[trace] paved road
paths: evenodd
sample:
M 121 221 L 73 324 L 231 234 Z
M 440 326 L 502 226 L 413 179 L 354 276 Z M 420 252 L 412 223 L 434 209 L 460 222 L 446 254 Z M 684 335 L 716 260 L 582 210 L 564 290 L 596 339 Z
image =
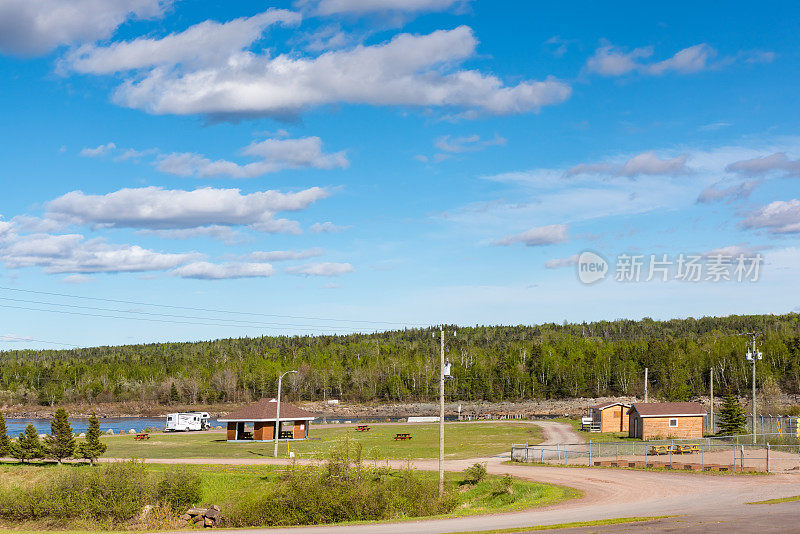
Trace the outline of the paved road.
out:
M 773 498 L 800 495 L 800 475 L 742 476 L 711 475 L 692 473 L 508 465 L 499 458 L 492 458 L 446 461 L 446 470 L 459 471 L 477 461 L 487 461 L 487 470 L 493 474 L 510 473 L 520 478 L 569 486 L 582 490 L 585 497 L 553 506 L 510 513 L 447 519 L 438 519 L 386 524 L 239 530 L 233 532 L 283 534 L 318 534 L 322 532 L 338 534 L 392 534 L 404 532 L 430 534 L 548 525 L 619 517 L 677 515 L 682 516 L 645 524 L 631 524 L 572 530 L 576 532 L 733 532 L 751 530 L 755 524 L 760 532 L 800 532 L 800 503 L 773 505 L 748 505 L 744 503 Z M 553 422 L 536 422 L 545 430 L 545 441 L 561 439 L 575 443 L 576 438 L 568 426 Z M 275 460 L 214 460 L 192 459 L 172 463 L 275 463 Z M 437 460 L 419 460 L 414 463 L 418 469 L 437 470 Z

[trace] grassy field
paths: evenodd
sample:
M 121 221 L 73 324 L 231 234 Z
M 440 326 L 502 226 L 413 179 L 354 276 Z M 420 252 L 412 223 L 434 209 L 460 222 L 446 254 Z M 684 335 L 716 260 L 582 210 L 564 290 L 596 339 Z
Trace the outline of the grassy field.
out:
M 480 484 L 462 486 L 463 475 L 456 473 L 446 473 L 446 484 L 458 494 L 458 504 L 454 512 L 436 517 L 455 517 L 469 515 L 504 512 L 549 505 L 582 496 L 581 492 L 567 487 L 513 479 L 511 491 L 501 494 L 496 491 L 502 477 L 488 475 Z M 271 466 L 219 466 L 205 465 L 171 466 L 155 464 L 145 464 L 146 469 L 153 472 L 180 469 L 199 474 L 202 481 L 202 502 L 222 504 L 224 513 L 226 503 L 243 490 L 251 490 L 275 479 L 285 467 Z M 88 470 L 92 468 L 84 464 L 66 464 L 60 467 L 54 464 L 29 465 L 15 464 L 0 464 L 0 488 L 48 481 L 61 470 Z M 59 530 L 66 531 L 94 530 L 99 526 L 84 522 L 70 523 L 47 523 L 31 521 L 23 524 L 0 523 L 0 529 L 12 528 L 17 532 L 30 532 Z M 435 481 L 436 473 L 420 472 L 420 476 Z M 134 525 L 121 524 L 120 528 L 126 529 Z
M 587 432 L 581 430 L 581 420 L 567 417 L 554 419 L 556 421 L 563 422 L 572 425 L 575 432 L 579 435 L 587 442 L 592 441 L 591 443 L 606 442 L 642 441 L 635 438 L 629 438 L 627 432 L 608 432 L 604 433 L 596 432 Z
M 364 457 L 368 459 L 394 459 L 433 458 L 438 456 L 438 424 L 419 424 L 399 425 L 373 424 L 369 432 L 355 432 L 355 425 L 346 425 L 315 428 L 312 424 L 309 441 L 280 442 L 280 456 L 287 456 L 287 448 L 299 458 L 321 458 L 327 454 L 331 445 L 345 438 L 362 444 Z M 105 456 L 115 458 L 212 458 L 251 459 L 272 457 L 273 443 L 226 443 L 224 433 L 214 432 L 199 433 L 171 434 L 155 433 L 146 441 L 135 441 L 133 435 L 109 436 L 102 439 L 109 445 Z M 490 456 L 509 451 L 512 443 L 524 443 L 535 444 L 542 440 L 540 427 L 525 423 L 480 423 L 458 422 L 445 424 L 445 448 L 446 458 L 455 459 Z M 394 441 L 396 433 L 412 433 L 412 440 Z

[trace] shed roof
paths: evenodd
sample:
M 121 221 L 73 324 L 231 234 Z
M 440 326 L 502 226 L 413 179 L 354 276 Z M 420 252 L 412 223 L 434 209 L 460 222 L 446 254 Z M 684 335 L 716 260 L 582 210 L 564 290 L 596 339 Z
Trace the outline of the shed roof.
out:
M 277 404 L 276 399 L 262 399 L 255 403 L 239 409 L 218 420 L 221 422 L 230 422 L 243 421 L 247 422 L 276 420 L 277 411 Z M 281 401 L 280 420 L 311 420 L 317 418 L 317 415 L 295 406 Z
M 637 403 L 633 405 L 632 410 L 635 410 L 642 417 L 687 416 L 704 416 L 706 412 L 702 404 L 698 402 L 666 402 L 664 403 Z
M 611 401 L 605 403 L 599 404 L 591 407 L 591 409 L 596 410 L 602 410 L 613 406 L 620 405 L 626 407 L 630 407 L 632 404 L 620 401 Z

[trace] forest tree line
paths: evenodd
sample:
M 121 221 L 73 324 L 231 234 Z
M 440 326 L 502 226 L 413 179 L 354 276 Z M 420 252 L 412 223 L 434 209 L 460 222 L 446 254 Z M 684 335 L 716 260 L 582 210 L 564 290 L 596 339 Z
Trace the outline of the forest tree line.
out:
M 438 398 L 439 327 L 365 334 L 306 336 L 270 336 L 195 342 L 116 346 L 60 350 L 16 350 L 0 352 L 0 403 L 53 405 L 66 402 L 91 402 L 202 403 L 243 402 L 275 394 L 278 373 L 294 368 L 300 373 L 285 377 L 283 392 L 290 400 L 421 401 Z M 606 321 L 563 325 L 446 327 L 446 355 L 453 368 L 446 390 L 449 400 L 507 400 L 643 394 L 643 368 L 648 367 L 650 392 L 667 400 L 685 400 L 708 393 L 710 372 L 714 372 L 715 388 L 746 394 L 750 383 L 750 365 L 744 358 L 750 338 L 739 334 L 758 330 L 763 359 L 758 365 L 758 386 L 771 392 L 800 393 L 800 314 L 762 315 L 656 321 L 651 319 Z

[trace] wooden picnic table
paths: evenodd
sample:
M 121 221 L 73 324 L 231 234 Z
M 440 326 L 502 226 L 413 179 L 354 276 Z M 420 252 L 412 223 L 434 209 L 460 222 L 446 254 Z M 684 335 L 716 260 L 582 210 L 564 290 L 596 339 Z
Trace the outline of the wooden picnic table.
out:
M 150 437 L 149 433 L 139 433 L 138 435 L 137 433 L 134 439 L 137 440 L 148 440 L 151 438 Z
M 355 430 L 358 432 L 361 432 L 368 431 L 372 428 L 368 425 L 358 425 Z
M 397 433 L 394 438 L 395 441 L 400 440 L 408 440 L 412 439 L 412 437 L 411 433 Z

